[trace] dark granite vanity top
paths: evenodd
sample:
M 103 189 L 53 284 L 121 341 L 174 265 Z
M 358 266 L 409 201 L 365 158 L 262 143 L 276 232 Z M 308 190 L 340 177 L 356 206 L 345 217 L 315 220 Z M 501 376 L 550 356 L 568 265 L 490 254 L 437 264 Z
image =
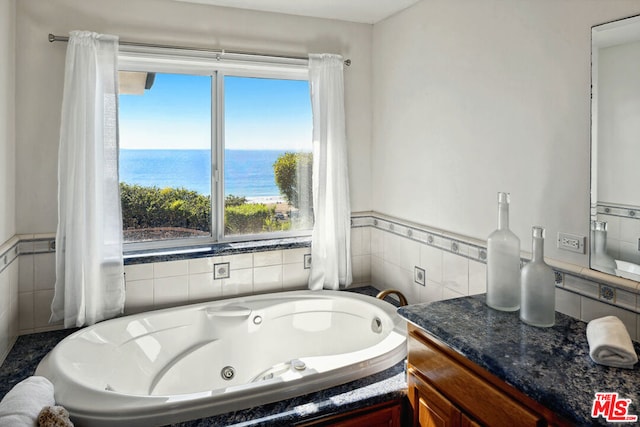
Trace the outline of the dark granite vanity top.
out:
M 403 361 L 379 373 L 338 386 L 294 398 L 216 416 L 174 424 L 173 427 L 246 426 L 291 426 L 303 421 L 333 414 L 345 413 L 350 411 L 401 398 L 406 395 L 406 383 L 405 362 Z M 16 384 L 34 373 L 39 362 L 57 343 L 78 329 L 68 329 L 20 336 L 4 362 L 0 367 L 0 400 Z M 374 296 L 378 291 L 372 287 L 362 287 L 348 290 Z
M 590 418 L 595 392 L 617 392 L 621 398 L 631 399 L 629 415 L 640 415 L 640 363 L 630 370 L 608 367 L 596 364 L 589 358 L 589 347 L 586 336 L 586 323 L 556 312 L 556 325 L 551 328 L 540 328 L 527 325 L 519 320 L 519 312 L 500 312 L 486 306 L 484 295 L 402 307 L 398 311 L 401 316 L 427 332 L 460 354 L 566 419 L 579 425 L 605 424 L 604 420 Z M 635 343 L 636 352 L 640 354 L 640 344 Z

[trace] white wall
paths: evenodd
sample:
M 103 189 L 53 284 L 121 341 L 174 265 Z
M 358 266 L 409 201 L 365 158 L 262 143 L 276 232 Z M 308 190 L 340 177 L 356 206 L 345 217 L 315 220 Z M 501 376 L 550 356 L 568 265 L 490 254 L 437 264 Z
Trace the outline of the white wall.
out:
M 18 307 L 18 264 L 15 251 L 16 239 L 12 238 L 15 233 L 15 117 L 15 28 L 16 4 L 15 0 L 0 1 L 0 361 L 2 361 L 14 342 L 17 331 Z
M 16 104 L 17 210 L 15 230 L 10 226 L 4 234 L 33 234 L 34 255 L 21 255 L 19 272 L 14 266 L 10 277 L 20 276 L 20 330 L 24 332 L 45 329 L 54 278 L 51 253 L 36 250 L 38 233 L 52 233 L 56 226 L 56 164 L 65 43 L 48 43 L 48 32 L 62 35 L 75 28 L 121 35 L 126 40 L 298 54 L 310 51 L 340 52 L 354 61 L 345 75 L 352 200 L 353 211 L 376 210 L 380 213 L 483 240 L 496 225 L 496 192 L 512 192 L 511 224 L 528 250 L 531 224 L 547 226 L 547 255 L 586 267 L 588 256 L 556 251 L 553 241 L 557 230 L 587 235 L 589 216 L 589 114 L 590 26 L 640 12 L 638 0 L 582 1 L 427 0 L 374 26 L 193 5 L 167 0 L 19 0 L 16 15 Z M 354 234 L 354 255 L 359 281 L 370 281 L 382 287 L 397 286 L 399 276 L 409 295 L 417 295 L 419 301 L 451 296 L 463 279 L 469 294 L 481 289 L 482 263 L 469 261 L 464 268 L 450 250 L 436 251 L 364 228 Z M 128 268 L 129 312 L 223 294 L 226 282 L 210 283 L 209 267 L 190 263 Z M 291 264 L 283 251 L 281 263 L 264 266 L 252 255 L 252 264 L 239 267 L 247 293 L 273 287 L 295 287 L 304 274 L 300 269 L 299 252 Z M 598 300 L 600 285 L 590 282 L 577 290 L 569 281 L 567 313 L 584 318 L 593 313 L 591 300 Z M 427 287 L 415 289 L 409 259 L 427 271 Z M 181 277 L 180 292 L 166 294 L 165 270 L 172 267 L 171 277 Z M 625 295 L 634 301 L 628 308 L 640 313 L 633 293 L 621 290 L 617 298 L 626 304 Z M 268 284 L 261 272 L 257 282 L 253 273 L 266 267 L 277 273 Z M 11 203 L 12 185 L 7 184 L 9 195 L 0 199 L 5 207 Z M 0 61 L 0 78 L 13 69 Z M 410 247 L 406 260 L 398 255 L 398 248 Z M 12 31 L 0 21 L 1 36 Z M 640 333 L 640 316 L 636 316 L 637 329 Z M 0 114 L 1 121 L 12 113 Z
M 219 47 L 229 49 L 301 55 L 310 52 L 325 52 L 340 53 L 354 61 L 345 73 L 347 128 L 349 144 L 352 209 L 356 211 L 370 209 L 370 174 L 369 155 L 371 136 L 371 26 L 367 25 L 190 4 L 167 0 L 62 0 L 20 0 L 17 5 L 17 175 L 18 207 L 17 229 L 19 233 L 46 233 L 55 231 L 57 221 L 56 184 L 58 135 L 66 43 L 48 43 L 47 34 L 66 35 L 71 30 L 82 29 L 118 35 L 124 40 L 191 46 Z
M 0 1 L 0 244 L 5 242 L 15 234 L 15 97 L 15 0 Z
M 511 193 L 511 226 L 521 239 L 523 249 L 530 250 L 530 226 L 539 224 L 547 228 L 546 255 L 571 263 L 588 266 L 588 256 L 557 250 L 555 244 L 556 232 L 561 231 L 587 236 L 589 228 L 590 54 L 590 26 L 640 13 L 640 4 L 634 0 L 601 1 L 477 0 L 427 0 L 420 3 L 374 26 L 373 43 L 373 86 L 372 207 L 375 211 L 484 240 L 495 227 L 497 218 L 496 193 L 503 190 Z

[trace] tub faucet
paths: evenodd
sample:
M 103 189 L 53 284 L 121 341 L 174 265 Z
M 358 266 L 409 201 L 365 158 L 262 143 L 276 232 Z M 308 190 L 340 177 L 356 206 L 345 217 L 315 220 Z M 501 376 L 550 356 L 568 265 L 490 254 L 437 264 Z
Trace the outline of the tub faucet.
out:
M 382 291 L 377 294 L 376 298 L 383 300 L 387 296 L 391 294 L 395 294 L 398 297 L 400 306 L 404 306 L 408 305 L 408 303 L 407 299 L 399 290 L 393 289 L 388 289 Z

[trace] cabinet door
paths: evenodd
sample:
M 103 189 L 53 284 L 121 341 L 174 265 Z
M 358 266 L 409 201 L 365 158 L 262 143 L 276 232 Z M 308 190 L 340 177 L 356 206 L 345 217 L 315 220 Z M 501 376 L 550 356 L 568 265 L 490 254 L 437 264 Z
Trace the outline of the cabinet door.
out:
M 461 427 L 480 427 L 482 426 L 478 423 L 469 418 L 464 414 L 462 414 L 461 423 Z
M 421 380 L 409 371 L 408 382 L 410 402 L 413 409 L 413 427 L 460 427 L 462 414 L 451 402 L 429 385 Z
M 414 376 L 418 376 L 421 382 L 436 390 L 443 399 L 451 399 L 451 403 L 462 412 L 481 425 L 496 427 L 538 427 L 546 424 L 545 418 L 532 409 L 496 386 L 499 380 L 492 383 L 473 370 L 439 349 L 436 344 L 431 345 L 429 339 L 416 330 L 411 332 L 409 338 L 408 367 Z

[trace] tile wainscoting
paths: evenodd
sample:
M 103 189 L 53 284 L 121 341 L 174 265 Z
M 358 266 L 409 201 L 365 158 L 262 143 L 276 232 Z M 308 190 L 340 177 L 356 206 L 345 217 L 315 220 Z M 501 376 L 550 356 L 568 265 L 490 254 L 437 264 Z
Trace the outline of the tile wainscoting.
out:
M 371 284 L 380 289 L 396 288 L 405 294 L 411 303 L 427 302 L 486 292 L 486 241 L 466 237 L 372 212 L 353 214 L 353 226 L 354 246 L 361 245 L 369 249 Z M 598 272 L 585 267 L 570 264 L 546 257 L 545 261 L 556 271 L 556 310 L 585 322 L 606 315 L 615 315 L 623 321 L 633 339 L 640 342 L 640 303 L 638 295 L 640 283 Z M 528 261 L 530 254 L 522 251 L 522 262 Z M 424 285 L 416 282 L 423 281 Z
M 19 258 L 19 238 L 16 235 L 0 246 L 0 362 L 3 361 L 13 345 L 18 334 L 18 319 L 19 313 L 18 292 L 19 274 L 18 270 Z
M 403 292 L 411 303 L 426 302 L 482 293 L 486 291 L 486 242 L 371 212 L 352 214 L 352 253 L 354 286 L 371 284 L 380 289 L 396 288 Z M 310 253 L 309 247 L 302 247 L 197 258 L 141 263 L 126 265 L 126 314 L 205 300 L 257 293 L 301 289 L 305 288 L 309 270 L 304 267 L 305 256 Z M 0 361 L 4 358 L 17 336 L 61 328 L 61 324 L 48 324 L 55 279 L 55 251 L 53 247 L 54 234 L 16 235 L 0 247 Z M 640 342 L 640 307 L 638 299 L 639 283 L 596 272 L 586 268 L 546 258 L 556 272 L 556 306 L 558 311 L 584 321 L 610 314 L 618 316 L 626 325 L 632 338 Z M 529 255 L 523 251 L 523 260 Z
M 242 295 L 300 289 L 305 289 L 309 271 L 304 265 L 304 256 L 310 253 L 310 248 L 291 249 L 249 253 L 130 265 L 125 266 L 126 288 L 125 314 L 129 314 L 188 303 Z

